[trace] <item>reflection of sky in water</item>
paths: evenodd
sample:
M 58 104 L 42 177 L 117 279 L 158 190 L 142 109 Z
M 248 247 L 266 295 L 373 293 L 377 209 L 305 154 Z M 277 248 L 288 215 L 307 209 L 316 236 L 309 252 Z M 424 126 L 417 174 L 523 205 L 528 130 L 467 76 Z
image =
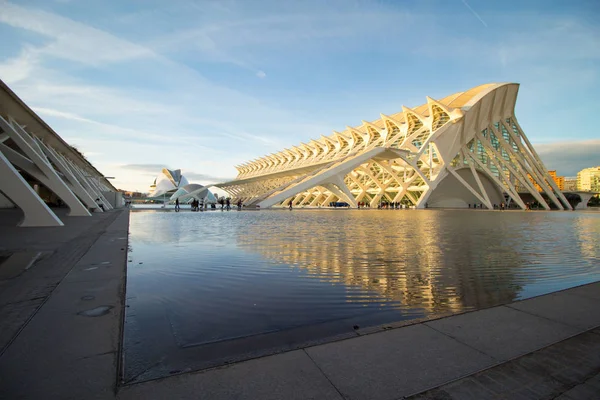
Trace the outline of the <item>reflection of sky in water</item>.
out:
M 532 212 L 347 210 L 289 211 L 174 213 L 144 211 L 132 213 L 127 295 L 126 358 L 141 365 L 157 358 L 171 346 L 182 348 L 205 343 L 348 318 L 369 318 L 385 311 L 387 319 L 400 320 L 487 307 L 570 287 L 600 279 L 600 252 L 596 244 L 600 235 L 600 213 Z

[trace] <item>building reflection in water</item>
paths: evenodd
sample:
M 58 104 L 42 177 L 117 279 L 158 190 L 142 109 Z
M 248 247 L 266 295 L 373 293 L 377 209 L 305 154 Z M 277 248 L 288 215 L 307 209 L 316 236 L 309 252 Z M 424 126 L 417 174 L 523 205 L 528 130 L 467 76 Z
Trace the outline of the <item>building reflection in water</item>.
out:
M 178 369 L 180 360 L 209 360 L 213 357 L 237 357 L 244 347 L 229 346 L 229 340 L 258 340 L 272 333 L 285 345 L 353 331 L 354 323 L 363 327 L 488 307 L 571 287 L 600 279 L 600 251 L 597 242 L 600 232 L 600 213 L 467 211 L 451 210 L 296 210 L 248 212 L 135 212 L 131 214 L 128 267 L 126 322 L 124 331 L 126 379 L 160 376 L 161 368 Z M 273 346 L 274 335 L 260 345 L 252 341 L 252 351 L 261 346 Z M 218 343 L 222 345 L 212 354 L 211 346 Z
M 508 239 L 506 232 L 491 230 L 488 218 L 469 218 L 469 226 L 464 227 L 463 212 L 452 214 L 432 211 L 416 212 L 390 211 L 362 211 L 328 213 L 321 218 L 304 218 L 300 215 L 283 228 L 259 222 L 246 229 L 237 229 L 238 246 L 258 253 L 274 262 L 292 265 L 305 270 L 315 279 L 362 289 L 348 292 L 347 301 L 366 301 L 390 303 L 402 308 L 419 308 L 431 313 L 455 312 L 509 302 L 516 299 L 521 286 L 515 280 L 515 270 L 524 264 L 519 246 L 526 239 L 517 232 Z M 367 296 L 364 291 L 370 291 L 380 296 Z

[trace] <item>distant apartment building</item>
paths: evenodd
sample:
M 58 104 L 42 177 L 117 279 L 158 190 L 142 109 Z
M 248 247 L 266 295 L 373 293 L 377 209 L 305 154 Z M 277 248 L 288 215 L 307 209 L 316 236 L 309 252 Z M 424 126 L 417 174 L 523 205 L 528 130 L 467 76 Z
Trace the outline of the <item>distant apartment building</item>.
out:
M 573 191 L 577 191 L 577 177 L 564 177 L 564 187 L 563 191 L 568 191 L 566 192 Z
M 119 188 L 119 192 L 123 193 L 124 196 L 128 198 L 142 198 L 147 196 L 147 193 L 144 193 L 136 191 L 128 191 L 120 189 Z
M 557 176 L 556 170 L 549 170 L 548 173 L 553 180 L 561 191 L 565 190 L 564 186 L 565 184 L 565 177 L 563 176 Z M 536 183 L 530 174 L 527 175 L 530 180 L 534 185 L 535 189 L 539 192 L 540 192 L 544 191 L 541 186 Z M 522 186 L 521 184 L 519 188 Z
M 587 168 L 580 171 L 577 175 L 577 189 L 583 191 L 600 191 L 600 165 L 595 167 Z

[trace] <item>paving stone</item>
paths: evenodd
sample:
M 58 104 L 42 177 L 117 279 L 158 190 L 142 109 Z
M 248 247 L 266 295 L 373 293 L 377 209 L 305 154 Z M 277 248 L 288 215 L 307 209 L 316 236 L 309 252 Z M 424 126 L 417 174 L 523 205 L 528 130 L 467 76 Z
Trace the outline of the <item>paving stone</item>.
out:
M 591 386 L 594 388 L 600 393 L 600 372 L 593 377 L 586 381 L 586 384 Z
M 343 399 L 334 387 L 321 372 L 303 350 L 295 351 L 244 362 L 227 367 L 203 372 L 185 374 L 164 379 L 137 384 L 122 388 L 118 394 L 118 400 L 155 399 L 198 398 L 216 400 L 223 399 L 276 400 L 283 399 L 287 400 L 302 399 L 334 399 L 339 400 Z
M 570 289 L 567 290 L 570 295 L 575 295 L 592 298 L 593 299 L 600 300 L 600 282 L 596 282 L 591 284 L 585 285 Z
M 2 321 L 2 329 L 0 329 L 0 353 L 4 349 L 21 329 L 23 326 L 35 312 L 43 303 L 45 299 L 43 297 L 31 300 L 15 303 L 11 303 L 0 306 L 0 321 Z
M 52 400 L 75 399 L 105 400 L 114 399 L 116 360 L 116 354 L 106 354 L 80 359 L 73 359 L 68 363 L 62 364 L 60 370 L 48 369 L 44 370 L 34 363 L 25 364 L 24 361 L 10 368 L 0 367 L 0 399 L 43 399 Z M 31 381 L 31 374 L 35 374 L 35 381 Z
M 444 387 L 444 391 L 449 394 L 452 398 L 459 399 L 464 399 L 483 400 L 496 398 L 497 394 L 480 383 L 476 379 L 470 378 L 465 378 L 456 383 L 447 385 Z
M 45 305 L 43 311 L 63 311 L 70 314 L 77 314 L 101 306 L 119 307 L 121 304 L 121 298 L 124 291 L 124 279 L 111 279 L 107 280 L 90 281 L 74 282 L 62 282 L 53 293 Z
M 494 379 L 487 374 L 476 374 L 471 377 L 489 390 L 496 394 L 502 393 L 506 391 L 507 387 L 502 383 Z
M 124 261 L 120 279 L 115 279 L 81 282 L 66 282 L 62 279 L 90 249 L 100 243 L 104 257 L 114 254 L 121 258 L 120 246 L 104 244 L 98 240 L 108 226 L 118 226 L 122 233 L 126 235 L 128 224 L 128 210 L 110 212 L 98 219 L 95 225 L 59 248 L 53 255 L 11 281 L 11 290 L 18 295 L 26 297 L 34 293 L 40 293 L 39 301 L 44 302 L 41 308 L 27 309 L 32 316 L 0 357 L 0 398 L 89 399 L 114 399 L 122 309 L 120 299 L 123 293 Z M 27 313 L 19 313 L 18 318 L 14 314 L 12 323 L 16 324 L 28 317 Z M 96 316 L 83 316 L 82 312 L 91 310 L 103 312 L 87 314 Z M 8 304 L 12 309 L 27 302 Z
M 506 307 L 496 307 L 429 322 L 425 325 L 427 325 L 487 354 L 498 360 L 507 360 L 539 349 L 547 345 L 564 339 L 579 333 L 578 329 Z
M 572 295 L 567 291 L 557 293 L 526 300 L 510 304 L 509 307 L 575 327 L 586 330 L 600 326 L 600 301 L 585 297 Z
M 473 375 L 438 387 L 408 398 L 412 400 L 419 399 L 436 398 L 434 393 L 448 393 L 454 399 L 462 399 L 461 395 L 470 396 L 469 391 L 458 392 L 457 388 L 469 386 L 471 381 L 475 380 L 494 393 L 498 399 L 561 399 L 566 400 L 594 398 L 600 400 L 600 356 L 596 356 L 600 351 L 600 338 L 594 333 L 586 332 L 543 349 L 477 373 Z M 573 349 L 584 349 L 595 356 L 587 357 L 591 361 L 582 363 L 580 354 Z M 556 365 L 543 367 L 551 362 Z M 561 355 L 560 361 L 556 361 L 557 355 Z M 589 398 L 591 392 L 596 396 Z M 577 390 L 572 390 L 580 386 Z
M 579 400 L 598 400 L 600 397 L 600 392 L 594 387 L 590 385 L 586 384 L 581 384 L 576 386 L 563 394 L 567 396 L 572 399 Z
M 547 378 L 540 379 L 532 383 L 528 388 L 532 391 L 537 395 L 539 399 L 548 398 L 552 398 L 560 394 L 560 389 L 563 385 L 558 381 L 550 377 L 545 377 Z
M 417 325 L 305 349 L 319 367 L 347 399 L 393 399 L 408 395 L 452 380 L 495 364 L 492 358 L 458 342 L 424 325 Z

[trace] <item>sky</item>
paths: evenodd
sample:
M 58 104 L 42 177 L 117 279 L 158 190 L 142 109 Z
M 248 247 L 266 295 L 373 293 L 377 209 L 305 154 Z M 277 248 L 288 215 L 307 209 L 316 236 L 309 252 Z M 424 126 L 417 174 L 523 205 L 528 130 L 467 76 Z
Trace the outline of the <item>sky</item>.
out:
M 309 0 L 297 1 L 263 0 L 25 0 L 0 2 L 0 77 L 65 140 L 76 147 L 120 189 L 146 191 L 162 167 L 180 168 L 191 183 L 209 184 L 232 179 L 237 175 L 236 165 L 336 131 L 400 111 L 402 105 L 412 107 L 425 103 L 425 95 L 436 99 L 489 82 L 520 82 L 516 111 L 518 121 L 549 169 L 557 169 L 559 175 L 574 176 L 580 169 L 600 164 L 600 135 L 597 121 L 600 108 L 600 3 L 596 0 L 563 1 L 507 0 Z

